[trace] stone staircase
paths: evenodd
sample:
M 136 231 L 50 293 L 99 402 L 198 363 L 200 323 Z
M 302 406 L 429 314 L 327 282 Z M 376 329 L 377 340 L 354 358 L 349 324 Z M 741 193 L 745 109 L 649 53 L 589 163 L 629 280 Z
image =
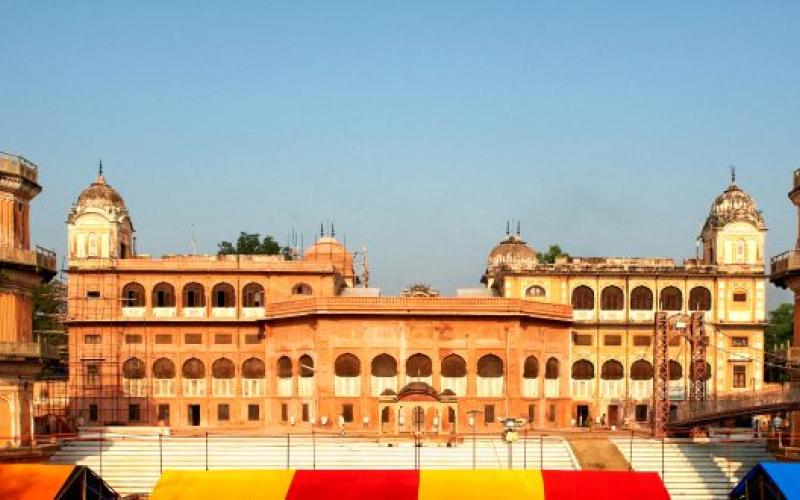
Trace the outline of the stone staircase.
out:
M 93 469 L 121 494 L 150 493 L 163 470 L 172 469 L 212 469 L 415 469 L 417 462 L 413 441 L 399 441 L 390 446 L 370 439 L 333 436 L 317 436 L 314 440 L 309 436 L 257 437 L 210 436 L 206 452 L 206 439 L 202 437 L 186 437 L 117 435 L 107 436 L 104 441 L 87 439 L 65 442 L 62 448 L 50 458 L 50 463 L 86 465 Z M 512 468 L 571 470 L 580 468 L 567 442 L 559 437 L 531 437 L 526 441 L 517 441 L 511 448 Z M 471 469 L 473 465 L 473 443 L 469 436 L 460 446 L 449 447 L 427 442 L 419 451 L 419 468 L 424 469 Z M 498 438 L 478 437 L 475 442 L 476 466 L 480 469 L 508 469 L 509 447 Z
M 703 442 L 676 440 L 666 440 L 664 445 L 663 480 L 672 498 L 711 499 L 727 499 L 730 491 L 747 472 L 759 461 L 775 459 L 768 452 L 764 443 L 759 441 Z M 633 454 L 632 463 L 634 470 L 662 473 L 662 442 L 658 440 L 637 438 L 633 440 Z M 620 438 L 612 440 L 626 459 L 631 462 L 630 439 Z

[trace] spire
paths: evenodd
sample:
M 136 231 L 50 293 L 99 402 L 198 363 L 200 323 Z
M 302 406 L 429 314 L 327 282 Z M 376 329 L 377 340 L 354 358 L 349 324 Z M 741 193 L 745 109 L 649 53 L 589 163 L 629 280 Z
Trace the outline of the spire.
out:
M 324 237 L 324 224 L 322 221 L 320 224 L 320 238 Z
M 335 229 L 334 224 L 335 223 L 331 222 L 331 237 L 334 237 L 335 239 Z
M 506 236 L 510 235 L 510 221 L 507 220 L 506 229 Z
M 521 228 L 520 221 L 517 221 L 517 227 L 516 232 L 517 236 L 521 236 Z
M 103 175 L 103 166 L 102 159 L 99 159 L 98 176 L 98 177 L 102 177 Z
M 730 171 L 731 181 L 731 185 L 735 185 L 736 183 L 736 170 L 734 165 L 730 165 Z

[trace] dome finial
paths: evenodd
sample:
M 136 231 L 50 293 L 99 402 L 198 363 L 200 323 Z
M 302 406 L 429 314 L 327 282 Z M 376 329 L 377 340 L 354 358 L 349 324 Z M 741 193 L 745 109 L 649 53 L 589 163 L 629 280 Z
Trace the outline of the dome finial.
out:
M 99 159 L 98 176 L 103 176 L 103 166 L 102 159 Z
M 519 220 L 517 221 L 517 225 L 516 232 L 517 236 L 521 236 L 521 225 Z
M 731 164 L 730 166 L 731 184 L 734 185 L 736 184 L 736 171 L 735 166 Z
M 506 232 L 506 236 L 510 235 L 510 222 L 511 221 L 507 220 L 506 229 L 505 234 Z

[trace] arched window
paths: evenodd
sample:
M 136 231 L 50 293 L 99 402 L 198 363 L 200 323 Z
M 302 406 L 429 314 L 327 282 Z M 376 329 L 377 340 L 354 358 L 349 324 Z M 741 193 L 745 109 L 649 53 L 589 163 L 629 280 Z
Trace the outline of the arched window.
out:
M 703 380 L 710 380 L 712 376 L 712 370 L 711 365 L 707 362 L 697 360 L 693 362 L 694 377 L 698 377 L 700 371 L 704 365 L 705 371 Z
M 162 282 L 156 285 L 153 289 L 152 296 L 152 301 L 153 307 L 176 307 L 176 300 L 174 287 L 170 283 Z
M 645 360 L 636 360 L 631 366 L 631 371 L 630 376 L 632 380 L 642 381 L 647 380 L 652 380 L 654 375 L 653 367 L 651 363 Z
M 545 373 L 545 378 L 551 380 L 559 378 L 560 374 L 560 362 L 556 358 L 552 357 L 546 362 Z
M 299 365 L 299 374 L 301 378 L 309 378 L 314 376 L 314 359 L 309 355 L 305 354 L 300 357 L 298 361 Z
M 265 294 L 263 286 L 257 283 L 248 283 L 243 290 L 243 307 L 263 307 L 265 304 Z
M 406 362 L 406 376 L 411 377 L 426 378 L 432 376 L 432 362 L 430 358 L 423 354 L 417 353 L 408 358 Z
M 293 373 L 292 361 L 288 356 L 283 356 L 278 359 L 277 364 L 277 374 L 278 378 L 291 378 Z
M 662 310 L 667 311 L 681 311 L 683 306 L 682 292 L 676 287 L 672 286 L 668 286 L 661 291 L 661 296 L 660 305 Z
M 397 363 L 394 357 L 387 354 L 381 354 L 372 359 L 371 365 L 371 375 L 377 377 L 393 377 L 397 376 Z
M 630 302 L 630 306 L 632 310 L 644 310 L 648 311 L 653 309 L 653 293 L 648 287 L 642 286 L 637 286 L 631 291 Z
M 235 378 L 235 367 L 234 363 L 230 360 L 226 358 L 220 358 L 215 361 L 212 365 L 212 377 L 216 379 L 231 379 Z
M 251 358 L 242 363 L 242 377 L 248 379 L 261 379 L 265 377 L 265 365 L 263 361 L 257 358 Z
M 523 378 L 530 379 L 534 379 L 538 377 L 539 367 L 538 359 L 534 356 L 529 356 L 525 361 L 524 365 L 523 374 Z
M 609 360 L 602 364 L 601 371 L 601 378 L 604 380 L 619 380 L 623 379 L 624 375 L 624 367 L 619 361 L 615 360 Z
M 601 293 L 601 310 L 622 310 L 624 307 L 624 295 L 622 289 L 616 286 L 606 286 Z
M 176 371 L 174 363 L 170 359 L 164 358 L 160 358 L 154 362 L 152 369 L 152 374 L 154 378 L 159 379 L 174 379 L 176 375 Z
M 358 358 L 352 354 L 346 353 L 348 354 L 343 354 L 336 358 L 335 363 L 335 375 L 341 377 L 356 377 L 360 376 L 360 362 Z
M 201 379 L 205 378 L 205 368 L 204 363 L 200 360 L 196 358 L 191 358 L 185 362 L 182 367 L 182 374 L 183 378 L 190 379 Z
M 736 244 L 735 255 L 735 263 L 740 264 L 745 263 L 747 259 L 746 258 L 746 244 L 744 240 L 737 240 L 735 246 Z
M 145 291 L 143 286 L 138 283 L 128 283 L 123 287 L 122 294 L 122 303 L 123 307 L 145 307 Z
M 546 297 L 546 292 L 544 288 L 537 285 L 535 285 L 528 288 L 525 293 L 526 297 Z
M 88 238 L 88 257 L 98 257 L 98 238 L 95 233 L 91 233 Z
M 312 295 L 312 290 L 311 286 L 305 283 L 300 283 L 295 285 L 292 289 L 292 295 Z
M 235 307 L 235 291 L 233 286 L 227 283 L 217 283 L 212 289 L 212 307 L 219 308 L 228 308 Z
M 144 362 L 138 358 L 130 358 L 124 362 L 122 367 L 123 377 L 127 379 L 144 379 L 146 375 L 146 370 Z
M 460 356 L 456 354 L 450 354 L 443 359 L 441 363 L 441 377 L 457 378 L 464 377 L 467 375 L 467 366 L 465 360 Z
M 683 375 L 682 372 L 682 365 L 678 362 L 674 360 L 669 360 L 669 379 L 672 381 L 681 379 Z
M 503 366 L 503 362 L 497 355 L 489 354 L 481 357 L 478 362 L 477 367 L 478 376 L 486 378 L 496 378 L 503 377 L 504 371 Z
M 205 296 L 204 287 L 198 283 L 188 283 L 183 287 L 182 298 L 182 306 L 188 308 L 200 308 L 205 307 Z
M 692 311 L 707 311 L 711 310 L 712 297 L 710 291 L 704 287 L 699 286 L 691 289 L 689 299 L 689 309 Z
M 594 365 L 590 361 L 586 360 L 579 360 L 574 363 L 572 367 L 572 378 L 576 380 L 590 380 L 594 378 Z
M 583 285 L 574 289 L 572 295 L 572 305 L 575 310 L 594 310 L 594 291 L 588 286 Z

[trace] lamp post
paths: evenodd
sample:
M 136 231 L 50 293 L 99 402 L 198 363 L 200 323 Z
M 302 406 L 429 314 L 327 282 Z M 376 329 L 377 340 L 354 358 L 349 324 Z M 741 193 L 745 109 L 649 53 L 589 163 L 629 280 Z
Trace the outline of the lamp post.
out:
M 470 410 L 466 413 L 469 415 L 469 424 L 472 429 L 473 455 L 473 470 L 477 469 L 476 468 L 476 425 L 477 415 L 483 413 L 479 410 Z
M 517 428 L 524 426 L 524 420 L 518 420 L 512 417 L 508 417 L 503 420 L 504 426 L 503 437 L 508 446 L 508 467 L 510 471 L 513 467 L 513 443 L 518 437 Z

